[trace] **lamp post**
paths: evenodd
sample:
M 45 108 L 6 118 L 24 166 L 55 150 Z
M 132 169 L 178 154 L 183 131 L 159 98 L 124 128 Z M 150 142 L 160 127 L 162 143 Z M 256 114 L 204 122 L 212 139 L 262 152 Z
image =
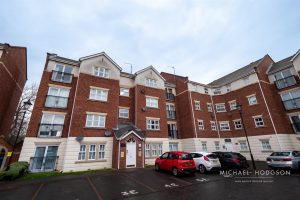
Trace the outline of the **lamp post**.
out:
M 256 170 L 256 167 L 253 156 L 250 145 L 248 138 L 248 136 L 244 123 L 242 111 L 242 105 L 238 103 L 237 102 L 236 106 L 239 111 L 239 113 L 241 117 L 241 124 L 242 122 L 243 129 L 245 133 L 246 138 L 249 150 L 252 163 L 253 169 Z
M 9 170 L 10 168 L 11 161 L 14 154 L 14 151 L 16 147 L 17 141 L 19 137 L 19 135 L 21 131 L 24 120 L 26 113 L 26 112 L 30 107 L 33 104 L 30 101 L 30 100 L 27 101 L 23 103 L 24 106 L 24 110 L 22 118 L 17 134 L 16 138 L 14 142 L 11 156 L 9 158 L 8 165 L 6 170 Z

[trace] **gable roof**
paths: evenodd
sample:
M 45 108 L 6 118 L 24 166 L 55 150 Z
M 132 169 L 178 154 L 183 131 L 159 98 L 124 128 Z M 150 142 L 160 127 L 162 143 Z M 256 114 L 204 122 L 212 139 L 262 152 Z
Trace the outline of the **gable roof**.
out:
M 113 131 L 117 139 L 120 140 L 122 139 L 131 133 L 135 134 L 138 137 L 143 140 L 145 137 L 144 133 L 134 125 L 131 123 L 119 123 L 118 126 L 119 127 L 118 129 L 114 129 Z
M 272 74 L 287 68 L 290 67 L 294 66 L 293 65 L 292 59 L 295 55 L 295 54 L 293 55 L 288 57 L 277 62 L 272 64 L 267 72 L 267 74 Z
M 264 57 L 257 60 L 233 72 L 218 79 L 208 84 L 209 86 L 213 87 L 217 87 L 225 85 L 241 78 L 251 74 L 254 72 L 254 68 L 258 66 L 260 62 L 264 59 L 265 55 Z
M 138 71 L 134 74 L 135 76 L 150 69 L 154 71 L 162 80 L 167 81 L 163 78 L 165 77 L 162 77 L 160 73 L 151 65 L 150 66 Z
M 104 52 L 100 52 L 102 53 L 99 53 L 83 57 L 79 59 L 80 62 L 84 60 L 91 59 L 89 58 L 94 58 L 99 56 L 103 56 L 105 57 L 112 63 L 121 71 L 122 71 L 122 68 L 112 59 Z

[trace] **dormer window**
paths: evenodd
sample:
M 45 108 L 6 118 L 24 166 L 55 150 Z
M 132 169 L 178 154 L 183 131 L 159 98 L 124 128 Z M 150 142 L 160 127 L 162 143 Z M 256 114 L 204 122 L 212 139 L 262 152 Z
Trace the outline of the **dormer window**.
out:
M 157 86 L 157 81 L 155 79 L 151 79 L 147 78 L 146 81 L 146 86 L 152 87 L 156 88 Z
M 97 76 L 105 78 L 109 78 L 109 70 L 105 68 L 99 67 L 94 67 L 94 75 Z
M 220 88 L 216 88 L 214 91 L 214 94 L 217 95 L 221 94 L 221 89 Z

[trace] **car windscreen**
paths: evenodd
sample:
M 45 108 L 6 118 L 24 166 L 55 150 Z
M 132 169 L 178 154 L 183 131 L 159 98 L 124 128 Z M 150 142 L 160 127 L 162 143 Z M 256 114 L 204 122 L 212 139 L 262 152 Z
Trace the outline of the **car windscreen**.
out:
M 274 152 L 270 155 L 273 156 L 290 156 L 290 152 Z
M 242 154 L 236 153 L 230 153 L 231 157 L 234 158 L 244 158 L 244 156 L 240 155 Z
M 217 155 L 213 154 L 210 154 L 206 155 L 208 158 L 213 159 L 217 159 L 218 158 Z
M 183 153 L 182 155 L 181 153 L 181 159 L 184 160 L 193 160 L 192 156 L 190 155 L 192 154 L 187 154 Z

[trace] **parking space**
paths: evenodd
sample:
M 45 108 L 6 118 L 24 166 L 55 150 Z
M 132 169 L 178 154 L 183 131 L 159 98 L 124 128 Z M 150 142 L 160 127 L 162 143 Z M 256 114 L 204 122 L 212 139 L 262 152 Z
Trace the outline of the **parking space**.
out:
M 15 187 L 5 189 L 4 191 L 2 187 L 0 187 L 0 199 L 2 200 L 6 200 L 27 199 L 31 199 L 35 194 L 38 190 L 40 186 L 40 184 L 31 184 L 24 186 L 15 188 Z

